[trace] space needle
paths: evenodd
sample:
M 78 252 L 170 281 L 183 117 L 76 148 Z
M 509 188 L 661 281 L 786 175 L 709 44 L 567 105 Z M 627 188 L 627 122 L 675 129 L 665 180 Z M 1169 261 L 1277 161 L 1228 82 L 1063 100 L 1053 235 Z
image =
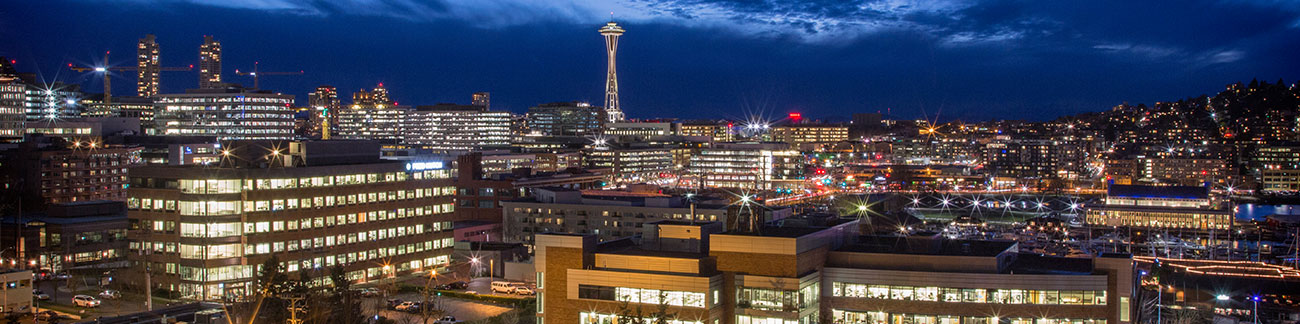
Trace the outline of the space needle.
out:
M 611 21 L 599 29 L 600 34 L 604 36 L 607 50 L 607 77 L 604 108 L 605 107 L 608 122 L 620 122 L 624 120 L 624 115 L 619 105 L 618 88 L 616 69 L 616 54 L 618 42 L 618 38 L 624 33 L 624 29 L 615 22 Z

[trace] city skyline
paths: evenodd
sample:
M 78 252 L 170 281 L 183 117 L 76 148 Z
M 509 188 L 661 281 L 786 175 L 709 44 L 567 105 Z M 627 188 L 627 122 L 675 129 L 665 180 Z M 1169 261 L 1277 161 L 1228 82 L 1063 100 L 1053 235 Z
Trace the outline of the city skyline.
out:
M 881 6 L 833 15 L 791 5 L 766 10 L 713 4 L 731 13 L 718 13 L 705 3 L 667 3 L 681 17 L 649 9 L 645 3 L 573 4 L 573 12 L 543 19 L 525 9 L 553 4 L 498 3 L 498 12 L 514 12 L 511 19 L 476 20 L 465 10 L 487 9 L 475 4 L 395 2 L 412 8 L 410 15 L 440 11 L 442 15 L 396 16 L 382 5 L 354 14 L 281 2 L 247 1 L 220 7 L 177 1 L 139 1 L 114 5 L 74 2 L 16 4 L 0 16 L 34 18 L 51 24 L 9 27 L 0 37 L 15 45 L 0 47 L 0 54 L 18 60 L 18 68 L 92 89 L 103 86 L 93 77 L 60 69 L 65 63 L 91 64 L 107 50 L 130 54 L 134 41 L 150 33 L 158 34 L 163 66 L 193 65 L 204 34 L 221 40 L 228 82 L 251 84 L 250 77 L 229 75 L 260 60 L 266 70 L 307 71 L 303 76 L 265 78 L 265 88 L 297 96 L 301 102 L 314 87 L 328 83 L 347 93 L 385 82 L 396 101 L 414 104 L 465 103 L 472 92 L 493 91 L 497 108 L 518 113 L 539 103 L 577 100 L 601 102 L 602 41 L 589 30 L 608 20 L 611 10 L 620 24 L 634 26 L 638 32 L 622 44 L 620 100 L 628 117 L 743 118 L 748 110 L 777 115 L 797 111 L 813 117 L 846 116 L 855 112 L 891 112 L 898 117 L 979 120 L 994 118 L 1043 120 L 1081 112 L 1099 111 L 1123 103 L 1150 103 L 1214 93 L 1235 82 L 1296 80 L 1300 65 L 1283 57 L 1300 46 L 1300 8 L 1292 4 L 1265 2 L 1210 3 L 1182 6 L 1134 5 L 1112 13 L 1104 8 L 1063 8 L 1076 10 L 992 3 Z M 197 87 L 191 74 L 162 74 L 164 94 Z M 1131 30 L 1095 25 L 1093 18 L 1128 19 Z M 767 25 L 754 23 L 788 8 L 787 19 Z M 227 18 L 247 22 L 241 26 L 213 27 Z M 1214 16 L 1198 16 L 1197 6 L 1219 9 Z M 311 55 L 300 48 L 317 48 L 330 55 Z M 70 32 L 72 26 L 104 26 Z M 130 93 L 122 81 L 115 92 Z M 69 35 L 51 39 L 37 35 Z

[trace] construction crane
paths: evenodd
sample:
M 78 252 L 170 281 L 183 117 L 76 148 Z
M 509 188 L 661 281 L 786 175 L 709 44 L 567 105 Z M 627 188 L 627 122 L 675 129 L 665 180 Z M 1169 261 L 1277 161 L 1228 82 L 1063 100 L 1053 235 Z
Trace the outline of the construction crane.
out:
M 104 57 L 103 63 L 106 66 L 97 66 L 93 67 L 85 66 L 78 66 L 68 62 L 68 66 L 71 70 L 79 72 L 86 72 L 91 71 L 103 74 L 104 96 L 103 103 L 107 104 L 111 103 L 111 72 L 118 72 L 139 71 L 139 66 L 125 66 L 111 67 L 107 66 L 109 59 L 110 51 L 106 51 Z M 186 67 L 160 67 L 159 71 L 189 71 L 193 69 L 193 64 Z
M 237 69 L 235 74 L 248 76 L 252 76 L 254 80 L 254 85 L 253 89 L 260 89 L 260 85 L 259 82 L 260 76 L 267 75 L 301 75 L 305 72 L 302 70 L 295 72 L 263 72 L 259 71 L 259 62 L 255 62 L 255 66 L 253 71 L 247 72 L 242 72 Z

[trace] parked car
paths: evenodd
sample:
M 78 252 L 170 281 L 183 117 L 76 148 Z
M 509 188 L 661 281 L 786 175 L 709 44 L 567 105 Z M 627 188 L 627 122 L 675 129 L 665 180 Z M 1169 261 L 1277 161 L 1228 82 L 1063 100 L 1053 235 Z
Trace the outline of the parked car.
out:
M 445 290 L 463 290 L 468 288 L 468 283 L 463 281 L 455 281 L 457 282 L 452 282 L 441 285 L 437 288 Z
M 363 297 L 376 297 L 381 295 L 381 292 L 377 289 L 372 287 L 370 288 L 365 288 L 360 290 L 359 295 Z
M 105 290 L 98 294 L 100 298 L 105 299 L 117 299 L 121 297 L 121 293 L 119 291 L 113 290 Z
M 72 301 L 75 306 L 82 307 L 97 307 L 101 304 L 100 300 L 94 297 L 86 295 L 75 295 Z
M 532 289 L 525 285 L 521 284 L 514 286 L 514 289 L 513 293 L 521 295 L 532 295 L 535 293 Z
M 459 323 L 459 321 L 453 316 L 448 315 L 443 317 L 435 322 L 434 324 L 452 324 Z
M 401 304 L 405 302 L 405 301 L 401 299 L 391 298 L 386 301 L 387 303 L 387 308 L 392 309 L 394 309 L 396 306 Z
M 35 299 L 44 301 L 46 300 L 50 300 L 50 296 L 39 289 L 33 289 L 32 292 L 33 296 Z
M 504 281 L 492 281 L 491 284 L 491 291 L 494 293 L 513 293 L 515 289 L 515 283 Z
M 410 311 L 414 309 L 418 308 L 418 304 L 416 302 L 410 301 L 406 301 L 394 307 L 395 310 L 400 311 Z
M 65 280 L 70 278 L 72 276 L 66 272 L 60 272 L 53 277 L 56 279 L 61 280 Z

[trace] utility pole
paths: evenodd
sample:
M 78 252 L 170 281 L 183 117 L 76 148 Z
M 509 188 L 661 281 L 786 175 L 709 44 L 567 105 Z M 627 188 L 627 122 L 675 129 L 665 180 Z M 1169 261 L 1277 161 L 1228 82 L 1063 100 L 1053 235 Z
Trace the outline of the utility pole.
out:
M 298 313 L 303 309 L 299 304 L 306 297 L 298 296 L 294 296 L 285 298 L 289 301 L 288 309 L 290 313 L 290 317 L 286 323 L 289 324 L 302 324 L 304 320 L 297 318 Z

